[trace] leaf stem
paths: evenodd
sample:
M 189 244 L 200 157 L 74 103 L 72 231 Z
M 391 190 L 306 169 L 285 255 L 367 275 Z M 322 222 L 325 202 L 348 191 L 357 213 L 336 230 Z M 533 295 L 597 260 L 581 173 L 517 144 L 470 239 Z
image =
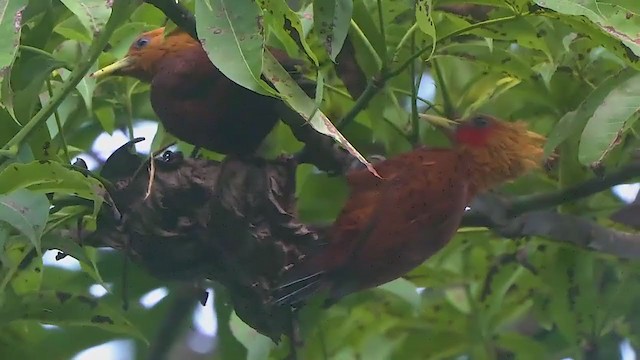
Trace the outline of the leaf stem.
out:
M 141 82 L 137 80 L 126 92 L 125 104 L 126 110 L 127 124 L 127 128 L 129 135 L 129 140 L 134 140 L 133 114 L 133 108 L 131 99 L 133 92 L 136 86 Z
M 48 57 L 48 58 L 52 57 L 52 54 L 44 50 L 37 48 L 25 45 L 19 45 L 19 50 L 23 51 L 32 52 L 32 53 Z M 71 69 L 66 63 L 61 67 L 67 70 L 72 71 L 72 67 Z
M 381 59 L 379 55 L 371 43 L 360 28 L 355 22 L 356 21 L 351 20 L 351 27 L 354 31 L 357 36 L 361 39 L 367 49 L 369 53 L 374 59 L 378 68 L 381 69 L 383 64 Z
M 438 115 L 444 116 L 444 112 L 437 107 L 439 106 L 435 104 L 431 101 L 426 99 L 419 96 L 416 96 L 416 100 L 418 100 L 428 105 L 429 109 L 433 109 Z M 403 90 L 405 89 L 395 88 L 391 88 L 392 91 L 395 92 L 405 95 L 409 96 L 413 96 L 412 95 L 411 91 Z
M 394 51 L 394 58 L 398 55 L 405 43 L 414 38 L 414 37 L 415 32 L 418 27 L 417 23 L 414 23 L 409 29 L 403 36 L 400 41 L 397 45 Z M 412 52 L 413 54 L 414 50 L 412 47 Z
M 60 137 L 61 145 L 63 149 L 64 158 L 67 163 L 71 163 L 71 159 L 69 155 L 67 142 L 63 132 L 63 128 L 57 107 L 54 111 L 54 116 L 57 128 L 58 128 L 58 136 Z M 48 93 L 50 100 L 53 96 L 53 92 L 50 79 L 47 79 L 46 82 Z
M 422 78 L 422 71 L 416 79 L 416 63 L 417 62 L 413 61 L 410 66 L 410 75 L 411 97 L 411 123 L 412 127 L 410 135 L 410 139 L 411 143 L 415 146 L 419 142 L 420 136 L 419 118 L 418 113 L 417 100 L 418 86 L 416 85 L 416 81 L 420 82 Z M 411 52 L 413 53 L 415 50 L 415 33 L 413 33 L 411 37 Z
M 383 9 L 382 0 L 377 0 L 378 14 L 378 18 L 382 42 L 384 44 L 382 57 L 381 70 L 382 72 L 386 71 L 388 64 L 388 55 L 385 29 L 383 13 Z
M 435 74 L 436 81 L 437 87 L 440 92 L 442 97 L 443 107 L 444 116 L 451 119 L 455 117 L 455 107 L 452 100 L 445 81 L 443 73 L 438 61 L 436 59 L 432 59 L 432 63 Z

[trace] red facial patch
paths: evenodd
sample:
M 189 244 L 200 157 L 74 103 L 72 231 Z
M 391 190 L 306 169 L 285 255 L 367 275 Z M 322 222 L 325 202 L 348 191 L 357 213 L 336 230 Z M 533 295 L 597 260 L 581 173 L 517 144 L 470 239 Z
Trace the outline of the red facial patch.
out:
M 455 135 L 455 139 L 456 143 L 461 144 L 465 144 L 471 146 L 478 147 L 485 146 L 488 140 L 491 131 L 491 127 L 483 127 L 481 128 L 469 126 L 462 126 L 456 130 Z

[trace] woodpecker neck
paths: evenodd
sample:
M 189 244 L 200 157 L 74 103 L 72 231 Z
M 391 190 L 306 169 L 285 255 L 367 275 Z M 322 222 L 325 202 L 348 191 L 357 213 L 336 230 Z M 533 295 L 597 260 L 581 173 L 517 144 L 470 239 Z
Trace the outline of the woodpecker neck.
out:
M 495 132 L 488 138 L 483 146 L 476 146 L 472 144 L 458 144 L 457 150 L 461 157 L 468 165 L 469 173 L 469 179 L 472 193 L 480 193 L 512 180 L 541 165 L 545 138 L 538 134 L 526 130 L 525 124 L 512 124 L 508 127 L 496 128 Z

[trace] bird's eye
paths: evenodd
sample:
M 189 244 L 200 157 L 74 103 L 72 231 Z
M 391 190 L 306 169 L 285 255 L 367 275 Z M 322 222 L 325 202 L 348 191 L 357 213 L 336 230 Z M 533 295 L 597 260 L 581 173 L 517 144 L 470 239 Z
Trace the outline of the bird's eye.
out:
M 481 116 L 477 116 L 472 119 L 472 121 L 471 121 L 474 127 L 481 128 L 485 127 L 489 125 L 489 120 L 485 117 Z
M 149 39 L 143 37 L 143 38 L 138 39 L 135 44 L 135 47 L 139 49 L 144 47 L 145 46 L 149 43 Z

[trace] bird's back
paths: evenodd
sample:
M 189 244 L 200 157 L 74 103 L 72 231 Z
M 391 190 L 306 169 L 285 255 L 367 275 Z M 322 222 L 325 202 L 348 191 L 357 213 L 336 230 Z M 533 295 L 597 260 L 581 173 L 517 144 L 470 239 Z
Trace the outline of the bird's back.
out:
M 165 59 L 159 64 L 159 68 L 151 83 L 151 99 L 154 110 L 170 133 L 195 145 L 219 152 L 240 154 L 253 152 L 277 122 L 278 116 L 275 109 L 276 99 L 258 94 L 236 84 L 225 76 L 211 64 L 204 50 L 197 45 Z
M 351 189 L 350 197 L 327 236 L 328 245 L 317 254 L 313 254 L 292 271 L 288 277 L 304 278 L 314 274 L 322 273 L 324 277 L 322 286 L 330 288 L 331 297 L 335 299 L 359 290 L 380 285 L 401 276 L 421 263 L 445 245 L 458 228 L 460 220 L 470 196 L 467 190 L 468 169 L 455 150 L 419 149 L 376 164 L 376 169 L 383 179 L 377 178 L 366 170 L 359 170 L 347 176 Z

